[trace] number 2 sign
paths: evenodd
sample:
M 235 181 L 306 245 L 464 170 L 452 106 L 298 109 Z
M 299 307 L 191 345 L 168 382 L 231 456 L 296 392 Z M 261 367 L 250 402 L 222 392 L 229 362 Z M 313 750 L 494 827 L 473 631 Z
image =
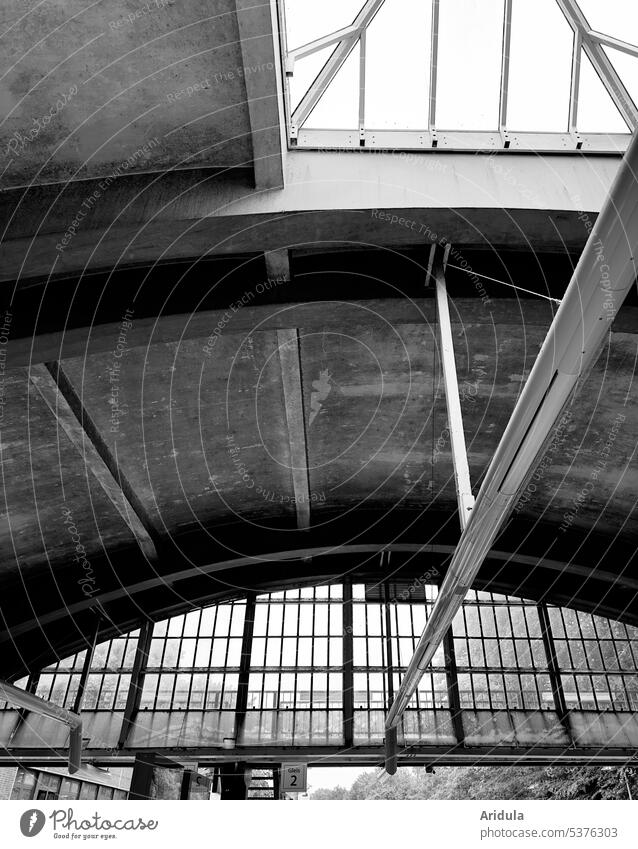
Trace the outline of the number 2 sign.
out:
M 307 768 L 306 764 L 292 763 L 285 763 L 281 765 L 281 792 L 292 792 L 305 793 L 307 790 Z

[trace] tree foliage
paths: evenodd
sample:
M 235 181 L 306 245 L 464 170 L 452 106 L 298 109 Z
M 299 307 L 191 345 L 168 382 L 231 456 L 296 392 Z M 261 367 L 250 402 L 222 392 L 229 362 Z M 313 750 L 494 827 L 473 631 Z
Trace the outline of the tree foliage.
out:
M 633 798 L 638 798 L 638 771 L 599 767 L 450 767 L 436 768 L 435 774 L 427 773 L 424 768 L 401 768 L 393 777 L 380 770 L 360 774 L 349 789 L 340 786 L 330 789 L 321 788 L 310 794 L 312 800 L 382 800 L 421 800 L 425 799 L 452 800 L 581 799 L 628 799 L 628 784 Z

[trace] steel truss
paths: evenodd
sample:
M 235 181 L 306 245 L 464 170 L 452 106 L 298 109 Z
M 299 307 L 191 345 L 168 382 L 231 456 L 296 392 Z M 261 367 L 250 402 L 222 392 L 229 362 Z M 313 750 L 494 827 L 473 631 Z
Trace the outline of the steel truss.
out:
M 638 46 L 593 30 L 575 0 L 556 0 L 573 32 L 571 89 L 566 133 L 514 133 L 507 129 L 512 11 L 513 0 L 504 0 L 498 130 L 493 132 L 454 131 L 436 127 L 436 116 L 439 40 L 439 0 L 432 0 L 430 43 L 430 73 L 428 99 L 428 125 L 419 131 L 380 130 L 367 126 L 365 112 L 366 76 L 366 32 L 385 0 L 367 0 L 352 24 L 292 50 L 283 49 L 286 77 L 292 77 L 297 61 L 334 45 L 334 50 L 296 108 L 289 112 L 289 144 L 298 148 L 343 148 L 420 149 L 444 148 L 458 150 L 516 150 L 556 152 L 571 152 L 579 150 L 615 152 L 626 149 L 628 134 L 581 134 L 578 130 L 578 105 L 583 51 L 631 132 L 638 126 L 638 109 L 603 48 L 610 48 L 638 57 Z M 304 124 L 349 56 L 358 45 L 360 49 L 359 76 L 359 110 L 358 127 L 348 131 L 326 130 L 305 130 Z

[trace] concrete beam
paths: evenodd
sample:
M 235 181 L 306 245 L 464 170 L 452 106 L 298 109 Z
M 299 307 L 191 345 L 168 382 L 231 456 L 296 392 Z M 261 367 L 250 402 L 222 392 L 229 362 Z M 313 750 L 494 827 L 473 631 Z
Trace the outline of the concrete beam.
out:
M 309 246 L 418 245 L 444 237 L 459 246 L 532 245 L 538 250 L 583 247 L 587 236 L 582 213 L 597 214 L 622 160 L 619 156 L 504 154 L 494 157 L 467 153 L 355 153 L 291 151 L 285 159 L 285 188 L 278 192 L 255 192 L 240 174 L 214 179 L 200 171 L 163 174 L 153 178 L 119 178 L 99 204 L 93 205 L 69 240 L 69 226 L 94 187 L 92 181 L 68 187 L 53 186 L 5 193 L 4 217 L 11 224 L 0 247 L 0 279 L 11 280 L 83 272 L 138 263 Z
M 307 529 L 310 525 L 310 494 L 306 435 L 299 342 L 299 335 L 297 329 L 281 329 L 277 334 L 279 355 L 281 366 L 290 453 L 290 467 L 294 491 L 298 529 Z
M 274 189 L 283 187 L 282 109 L 279 102 L 281 87 L 279 83 L 280 62 L 279 55 L 279 38 L 270 0 L 257 4 L 252 0 L 235 0 L 243 66 L 243 78 L 245 83 L 253 151 L 255 188 L 260 189 Z
M 96 429 L 84 411 L 74 410 L 59 385 L 64 373 L 58 363 L 58 383 L 44 365 L 35 365 L 31 367 L 29 376 L 31 381 L 51 411 L 57 422 L 83 458 L 86 468 L 96 480 L 135 537 L 141 549 L 151 562 L 157 561 L 157 550 L 143 522 L 122 488 L 122 481 L 119 472 L 114 473 L 100 453 L 96 444 Z
M 193 573 L 211 575 L 226 573 L 250 565 L 266 568 L 272 564 L 290 563 L 292 574 L 299 561 L 329 556 L 376 555 L 385 551 L 418 555 L 453 556 L 456 545 L 410 543 L 366 543 L 341 546 L 317 546 L 235 558 L 166 574 L 133 583 L 123 588 L 103 593 L 99 596 L 100 605 L 109 605 L 159 587 L 173 586 L 193 578 Z M 541 568 L 560 575 L 568 573 L 583 579 L 582 585 L 595 580 L 606 590 L 619 584 L 618 573 L 601 568 L 521 554 L 517 552 L 492 550 L 488 560 L 521 567 L 509 585 L 504 583 L 494 590 L 516 597 L 522 574 L 529 574 L 530 570 Z M 94 606 L 94 601 L 86 599 L 24 622 L 0 634 L 0 644 L 7 643 L 28 632 L 81 613 Z M 184 612 L 186 603 L 152 612 L 158 618 L 164 618 Z M 618 612 L 607 608 L 597 601 L 591 612 L 610 618 L 618 618 Z M 638 580 L 622 575 L 622 586 L 628 591 L 638 592 Z M 563 598 L 552 591 L 552 603 L 574 607 L 574 598 Z M 512 575 L 503 568 L 502 574 Z M 580 599 L 580 609 L 585 609 Z M 201 604 L 206 599 L 198 599 Z M 633 618 L 628 624 L 634 624 Z
M 265 252 L 265 260 L 267 276 L 269 280 L 281 280 L 289 282 L 291 279 L 290 260 L 289 251 L 283 249 L 270 251 Z

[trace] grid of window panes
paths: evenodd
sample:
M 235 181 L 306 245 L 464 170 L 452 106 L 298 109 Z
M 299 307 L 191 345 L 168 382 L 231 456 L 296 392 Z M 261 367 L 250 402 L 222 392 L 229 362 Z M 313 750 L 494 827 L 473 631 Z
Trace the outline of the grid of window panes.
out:
M 638 628 L 596 616 L 563 608 L 549 608 L 550 621 L 566 704 L 569 709 L 598 711 L 638 711 Z
M 100 644 L 95 647 L 90 673 L 88 677 L 83 700 L 83 710 L 124 710 L 130 683 L 130 676 L 139 635 L 139 629 Z M 82 651 L 44 669 L 39 677 L 36 695 L 68 709 L 72 708 L 77 692 L 86 651 Z
M 392 694 L 397 692 L 402 674 L 407 667 L 436 598 L 437 588 L 431 585 L 414 586 L 405 591 L 400 585 L 390 584 L 385 591 L 380 587 L 356 584 L 352 587 L 354 716 L 354 743 L 377 742 L 384 737 L 385 714 L 390 705 Z M 428 712 L 448 709 L 448 694 L 442 646 L 436 653 L 430 670 L 423 676 L 406 712 L 403 723 L 406 734 L 417 739 L 423 736 L 432 725 L 432 717 Z M 391 692 L 389 686 L 389 670 L 393 673 Z
M 158 622 L 154 625 L 140 704 L 141 710 L 187 710 L 234 711 L 236 706 L 240 660 L 246 605 L 244 600 L 205 608 Z
M 257 596 L 255 606 L 246 706 L 240 742 L 251 745 L 336 745 L 344 741 L 344 641 L 352 638 L 354 729 L 354 743 L 381 742 L 386 710 L 396 692 L 436 598 L 437 587 L 415 584 L 352 585 L 352 629 L 344 629 L 343 586 L 326 585 Z M 555 706 L 537 603 L 484 592 L 470 592 L 452 625 L 460 707 L 467 710 L 555 710 Z M 217 712 L 224 731 L 232 732 L 237 702 L 247 602 L 242 600 L 201 609 L 155 623 L 144 674 L 140 710 Z M 570 710 L 638 712 L 638 628 L 576 611 L 547 606 L 564 699 Z M 97 645 L 84 697 L 84 710 L 124 711 L 139 631 Z M 405 713 L 405 737 L 416 740 L 448 733 L 450 713 L 448 674 L 441 646 Z M 85 656 L 84 651 L 45 668 L 38 678 L 36 695 L 68 708 L 72 708 Z
M 25 769 L 20 767 L 17 771 L 11 794 L 11 799 L 16 800 L 112 800 L 123 800 L 127 798 L 128 794 L 127 790 L 93 782 L 83 781 L 55 774 Z M 130 774 L 126 783 L 130 783 Z
M 247 711 L 242 742 L 298 745 L 340 743 L 343 739 L 342 691 L 343 645 L 343 594 L 341 584 L 274 593 L 257 597 L 256 604 L 248 690 Z
M 486 592 L 470 591 L 462 608 L 453 621 L 454 648 L 458 674 L 458 688 L 461 708 L 497 710 L 554 710 L 555 706 L 548 671 L 548 662 L 543 642 L 537 603 Z

